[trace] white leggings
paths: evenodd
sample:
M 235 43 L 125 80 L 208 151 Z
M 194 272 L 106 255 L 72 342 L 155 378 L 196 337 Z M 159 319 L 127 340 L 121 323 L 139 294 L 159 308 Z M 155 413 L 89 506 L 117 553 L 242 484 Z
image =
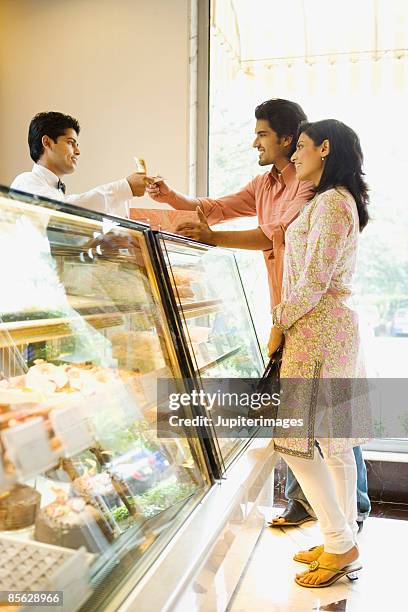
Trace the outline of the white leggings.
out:
M 294 474 L 318 519 L 323 536 L 325 552 L 339 554 L 343 554 L 355 545 L 358 528 L 357 523 L 357 470 L 353 450 L 351 449 L 341 454 L 327 456 L 323 459 L 318 449 L 315 447 L 313 460 L 281 454 Z

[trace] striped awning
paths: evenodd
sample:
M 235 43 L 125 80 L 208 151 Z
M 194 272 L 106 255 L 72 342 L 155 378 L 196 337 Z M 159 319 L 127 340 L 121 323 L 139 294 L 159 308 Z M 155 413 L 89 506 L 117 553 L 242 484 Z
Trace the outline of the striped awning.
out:
M 271 67 L 280 63 L 291 64 L 299 62 L 312 64 L 318 62 L 336 63 L 343 61 L 377 60 L 384 58 L 400 59 L 408 56 L 408 0 L 343 0 L 339 3 L 332 0 L 231 0 L 212 0 L 212 26 L 223 41 L 231 56 L 241 69 L 250 71 L 258 66 Z

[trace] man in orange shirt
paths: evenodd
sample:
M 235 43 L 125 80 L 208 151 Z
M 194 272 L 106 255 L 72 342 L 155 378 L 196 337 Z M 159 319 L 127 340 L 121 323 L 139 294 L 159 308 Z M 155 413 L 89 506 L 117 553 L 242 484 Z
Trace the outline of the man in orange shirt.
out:
M 259 166 L 274 165 L 269 172 L 257 176 L 238 192 L 215 199 L 209 198 L 192 198 L 176 192 L 168 187 L 163 180 L 146 187 L 150 197 L 156 201 L 169 204 L 175 209 L 194 211 L 199 207 L 200 224 L 186 223 L 181 225 L 176 229 L 183 235 L 208 244 L 232 248 L 262 250 L 267 268 L 271 298 L 271 306 L 279 304 L 282 276 L 285 229 L 297 216 L 301 208 L 313 195 L 312 183 L 306 182 L 299 182 L 296 178 L 294 165 L 289 160 L 295 149 L 300 123 L 306 119 L 306 115 L 297 103 L 281 99 L 273 99 L 262 103 L 255 108 L 256 126 L 256 137 L 252 146 L 259 150 Z M 212 231 L 209 226 L 236 218 L 258 216 L 259 225 L 257 229 L 241 231 Z
M 300 124 L 308 118 L 297 103 L 282 99 L 270 99 L 258 105 L 255 110 L 256 125 L 253 146 L 259 151 L 259 166 L 274 165 L 270 171 L 257 176 L 238 192 L 215 199 L 206 197 L 192 198 L 174 191 L 162 180 L 145 187 L 152 200 L 170 205 L 177 210 L 197 211 L 200 223 L 184 223 L 177 228 L 178 232 L 197 241 L 216 246 L 263 251 L 268 274 L 271 303 L 271 307 L 279 303 L 282 283 L 285 229 L 298 215 L 302 207 L 313 195 L 313 185 L 309 182 L 298 182 L 294 166 L 290 159 L 295 150 Z M 290 502 L 282 515 L 273 521 L 272 526 L 297 525 L 314 518 L 314 513 L 289 469 L 285 493 Z M 256 229 L 240 231 L 213 231 L 210 226 L 224 221 L 257 215 L 259 224 Z M 358 474 L 361 478 L 365 475 L 365 490 L 358 491 L 358 500 L 363 493 L 369 502 L 366 490 L 366 473 L 360 447 L 356 447 L 360 454 L 356 458 Z M 359 509 L 359 519 L 368 515 L 365 504 L 364 513 Z

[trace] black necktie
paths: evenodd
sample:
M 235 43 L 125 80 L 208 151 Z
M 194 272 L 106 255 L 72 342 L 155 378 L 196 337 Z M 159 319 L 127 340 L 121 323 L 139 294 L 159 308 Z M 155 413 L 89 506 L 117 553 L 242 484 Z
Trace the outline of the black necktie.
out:
M 57 189 L 62 191 L 62 192 L 64 195 L 66 191 L 66 187 L 64 183 L 59 179 L 58 178 Z

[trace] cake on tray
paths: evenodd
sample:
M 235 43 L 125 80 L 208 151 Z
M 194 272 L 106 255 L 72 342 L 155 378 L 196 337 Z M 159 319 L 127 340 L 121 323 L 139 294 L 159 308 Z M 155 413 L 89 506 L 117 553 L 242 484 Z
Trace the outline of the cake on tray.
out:
M 34 535 L 35 539 L 41 542 L 74 549 L 85 546 L 89 552 L 100 552 L 106 548 L 108 544 L 102 529 L 100 513 L 82 497 L 68 497 L 64 491 L 60 491 L 55 501 L 41 509 L 36 518 Z
M 18 483 L 9 491 L 0 494 L 0 530 L 16 530 L 28 527 L 33 524 L 40 507 L 41 494 L 32 487 Z

